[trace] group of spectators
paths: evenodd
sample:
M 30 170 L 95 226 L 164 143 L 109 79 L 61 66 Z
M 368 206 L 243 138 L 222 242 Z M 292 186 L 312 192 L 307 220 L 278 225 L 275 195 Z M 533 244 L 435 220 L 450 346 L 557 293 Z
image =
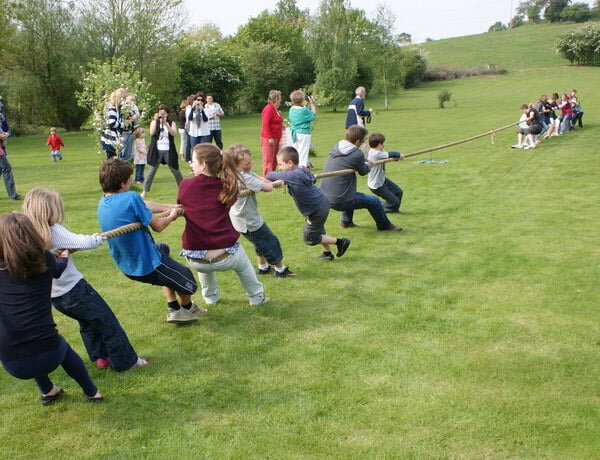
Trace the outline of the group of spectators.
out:
M 511 148 L 524 149 L 534 148 L 539 144 L 540 140 L 570 132 L 577 126 L 582 129 L 583 125 L 582 119 L 584 112 L 577 94 L 577 90 L 573 89 L 570 94 L 564 93 L 559 97 L 558 93 L 553 93 L 549 99 L 545 94 L 541 95 L 538 101 L 532 102 L 528 105 L 524 104 L 520 107 L 522 114 L 519 121 L 519 127 L 517 135 L 517 143 Z

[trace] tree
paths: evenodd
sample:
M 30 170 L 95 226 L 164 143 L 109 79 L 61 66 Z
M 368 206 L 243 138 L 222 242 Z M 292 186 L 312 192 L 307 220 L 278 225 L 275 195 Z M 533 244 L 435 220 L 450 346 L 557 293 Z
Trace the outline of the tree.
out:
M 492 25 L 488 30 L 488 32 L 495 32 L 500 31 L 507 30 L 507 26 L 502 23 L 503 22 L 498 21 Z
M 523 17 L 527 17 L 528 22 L 532 23 L 536 23 L 540 21 L 541 17 L 542 10 L 547 6 L 548 0 L 522 0 L 516 10 L 516 15 Z
M 563 9 L 560 16 L 563 21 L 571 21 L 579 23 L 589 21 L 592 17 L 592 12 L 589 7 L 586 3 L 575 3 Z
M 514 15 L 509 23 L 509 28 L 516 28 L 523 25 L 525 21 L 524 21 L 523 17 L 519 15 Z
M 399 77 L 401 85 L 406 89 L 416 86 L 423 78 L 427 70 L 428 62 L 422 49 L 417 46 L 401 47 L 400 50 L 400 73 Z
M 544 17 L 551 22 L 557 22 L 561 20 L 561 14 L 564 9 L 570 4 L 570 0 L 549 0 L 546 8 L 544 12 Z
M 399 44 L 404 45 L 411 44 L 412 42 L 412 38 L 411 34 L 405 32 L 401 32 L 403 33 L 398 34 L 397 40 Z
M 600 26 L 596 23 L 591 23 L 579 27 L 560 36 L 556 43 L 555 47 L 556 51 L 573 64 L 585 65 L 600 66 Z

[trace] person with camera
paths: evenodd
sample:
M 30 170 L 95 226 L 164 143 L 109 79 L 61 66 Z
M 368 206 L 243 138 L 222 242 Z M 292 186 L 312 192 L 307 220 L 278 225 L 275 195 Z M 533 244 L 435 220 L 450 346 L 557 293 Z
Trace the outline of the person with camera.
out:
M 290 99 L 292 103 L 288 116 L 291 124 L 291 144 L 297 151 L 299 155 L 299 166 L 308 166 L 309 160 L 309 153 L 311 142 L 311 122 L 316 119 L 317 110 L 313 98 L 307 95 L 302 90 L 295 90 L 290 95 Z
M 191 151 L 198 143 L 210 143 L 211 135 L 208 115 L 205 110 L 205 95 L 201 92 L 197 92 L 191 102 L 190 107 L 186 109 L 186 117 L 188 121 L 188 142 Z
M 177 127 L 175 122 L 169 119 L 170 108 L 165 105 L 160 105 L 157 112 L 150 124 L 151 141 L 148 150 L 147 158 L 148 170 L 144 183 L 144 188 L 141 194 L 143 198 L 150 190 L 158 167 L 162 164 L 168 165 L 170 170 L 174 177 L 178 186 L 183 179 L 178 163 L 178 157 L 175 145 L 174 138 L 177 133 Z
M 365 110 L 364 105 L 364 101 L 367 93 L 364 87 L 361 86 L 355 89 L 355 98 L 349 103 L 347 114 L 345 127 L 347 130 L 350 126 L 357 125 L 361 127 L 365 127 L 365 118 L 370 123 L 370 117 L 372 114 L 372 109 Z

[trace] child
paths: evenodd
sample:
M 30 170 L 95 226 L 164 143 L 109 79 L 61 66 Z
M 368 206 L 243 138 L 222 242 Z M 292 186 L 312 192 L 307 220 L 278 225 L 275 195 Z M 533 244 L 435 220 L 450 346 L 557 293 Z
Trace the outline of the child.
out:
M 197 271 L 202 287 L 202 295 L 206 304 L 213 305 L 219 301 L 220 297 L 216 272 L 231 270 L 235 271 L 247 295 L 250 305 L 255 306 L 269 302 L 248 258 L 243 248 L 238 242 L 239 234 L 232 225 L 228 212 L 238 197 L 238 173 L 229 156 L 222 156 L 220 150 L 212 144 L 202 143 L 193 147 L 192 166 L 195 177 L 183 180 L 180 185 L 177 201 L 184 207 L 186 224 L 182 238 L 183 248 L 180 255 L 185 257 L 189 265 Z
M 306 219 L 303 230 L 303 238 L 305 243 L 311 245 L 322 244 L 323 252 L 317 259 L 332 261 L 334 257 L 330 249 L 330 244 L 335 244 L 337 248 L 336 256 L 341 257 L 347 250 L 351 241 L 346 238 L 336 238 L 326 235 L 324 225 L 328 217 L 330 206 L 329 201 L 320 189 L 315 186 L 316 178 L 305 166 L 299 166 L 299 156 L 297 150 L 292 147 L 285 147 L 277 153 L 277 161 L 280 172 L 268 172 L 267 178 L 275 181 L 280 180 L 288 186 L 288 191 L 293 198 L 299 211 Z
M 145 131 L 142 127 L 138 127 L 133 131 L 135 146 L 134 158 L 135 170 L 135 181 L 137 185 L 142 185 L 144 182 L 144 171 L 147 160 L 147 152 L 145 140 Z
M 235 229 L 254 245 L 258 260 L 258 274 L 264 275 L 273 272 L 275 277 L 283 278 L 296 275 L 284 265 L 282 251 L 279 240 L 271 231 L 258 211 L 256 193 L 261 191 L 270 192 L 274 189 L 271 183 L 262 179 L 252 172 L 252 160 L 251 153 L 248 148 L 240 144 L 234 144 L 222 153 L 228 156 L 239 172 L 242 180 L 240 184 L 242 189 L 251 190 L 251 195 L 244 197 L 240 197 L 230 209 L 230 218 Z M 274 271 L 271 266 L 275 267 Z
M 522 113 L 519 123 L 518 138 L 518 143 L 510 147 L 512 148 L 525 149 L 536 148 L 537 143 L 536 139 L 542 130 L 540 113 L 530 105 L 524 104 L 519 107 Z M 523 114 L 526 117 L 523 119 Z
M 395 183 L 385 177 L 385 164 L 379 164 L 377 165 L 372 165 L 368 175 L 368 179 L 367 183 L 371 192 L 385 200 L 384 210 L 388 213 L 398 213 L 403 195 L 403 190 Z M 402 159 L 402 155 L 398 152 L 393 151 L 389 152 L 384 151 L 385 136 L 380 133 L 374 133 L 369 136 L 369 143 L 370 149 L 368 155 L 368 161 L 373 162 L 389 158 Z
M 104 300 L 84 278 L 70 257 L 65 270 L 59 278 L 53 281 L 51 295 L 52 303 L 57 310 L 79 322 L 82 339 L 91 361 L 99 368 L 111 367 L 118 372 L 149 364 L 146 360 L 137 356 L 118 320 Z M 94 249 L 105 241 L 101 237 L 74 234 L 61 225 L 64 217 L 64 205 L 59 193 L 48 189 L 34 188 L 26 194 L 22 211 L 29 217 L 44 243 L 45 249 L 54 252 L 65 249 L 72 250 Z
M 65 146 L 60 136 L 56 133 L 56 128 L 52 127 L 50 130 L 50 134 L 47 140 L 46 145 L 50 145 L 51 155 L 51 161 L 56 162 L 56 159 L 62 160 L 63 158 L 60 148 Z
M 43 405 L 51 404 L 65 392 L 53 384 L 48 375 L 61 365 L 70 377 L 80 385 L 88 402 L 100 402 L 103 398 L 91 379 L 81 359 L 58 332 L 52 316 L 50 298 L 52 279 L 59 277 L 67 265 L 69 251 L 64 251 L 57 261 L 51 253 L 44 250 L 44 243 L 29 219 L 22 213 L 15 212 L 0 215 L 0 360 L 7 372 L 17 378 L 25 380 L 34 378 L 42 394 L 40 400 Z
M 119 268 L 129 279 L 149 284 L 161 286 L 167 301 L 167 322 L 181 323 L 195 321 L 208 311 L 199 308 L 190 298 L 197 288 L 191 271 L 171 258 L 169 245 L 161 243 L 155 244 L 147 227 L 109 239 L 109 247 L 112 257 Z M 178 206 L 164 205 L 144 201 L 137 193 L 129 191 L 132 181 L 133 170 L 129 164 L 115 158 L 110 158 L 102 164 L 100 171 L 100 183 L 105 195 L 98 204 L 98 219 L 102 231 L 108 231 L 127 224 L 141 222 L 145 227 L 149 226 L 157 232 L 161 232 L 178 217 Z M 170 210 L 169 216 L 164 217 L 154 216 L 152 212 L 160 212 Z

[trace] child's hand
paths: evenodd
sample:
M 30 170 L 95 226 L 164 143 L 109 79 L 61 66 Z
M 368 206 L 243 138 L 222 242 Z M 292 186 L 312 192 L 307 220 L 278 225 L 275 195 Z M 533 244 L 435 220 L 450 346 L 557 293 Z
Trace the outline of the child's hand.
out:
M 275 188 L 280 188 L 284 186 L 284 182 L 281 180 L 277 180 L 275 181 L 274 181 L 270 184 Z
M 176 220 L 179 216 L 179 212 L 177 207 L 172 207 L 168 216 L 171 220 Z
M 66 249 L 59 254 L 59 258 L 68 258 L 69 256 L 69 251 L 70 250 Z

